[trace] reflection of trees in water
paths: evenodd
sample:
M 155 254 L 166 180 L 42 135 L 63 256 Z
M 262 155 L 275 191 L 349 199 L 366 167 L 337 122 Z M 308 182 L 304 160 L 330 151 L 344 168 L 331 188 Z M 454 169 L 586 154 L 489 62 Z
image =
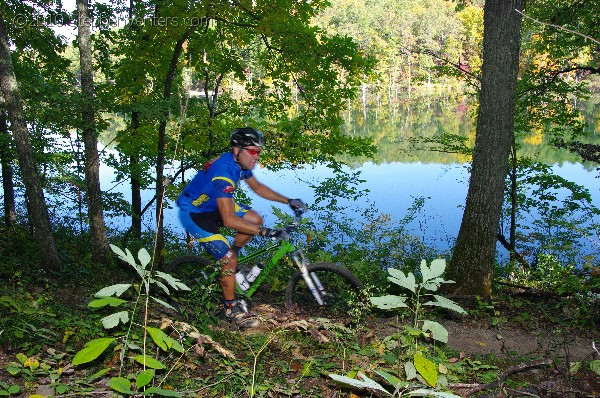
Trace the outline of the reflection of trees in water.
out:
M 474 142 L 475 126 L 475 118 L 469 98 L 455 87 L 446 89 L 412 94 L 411 98 L 403 98 L 393 103 L 381 101 L 382 97 L 374 94 L 367 98 L 367 104 L 360 100 L 355 101 L 343 115 L 345 123 L 344 129 L 347 134 L 358 137 L 372 137 L 379 150 L 375 156 L 374 163 L 391 162 L 416 162 L 449 164 L 470 162 L 469 156 L 463 154 L 442 152 L 432 149 L 432 145 L 417 142 L 421 140 L 432 140 L 448 134 L 466 138 L 465 144 L 472 146 Z M 566 150 L 558 149 L 551 145 L 551 138 L 540 133 L 534 141 L 530 137 L 520 143 L 519 156 L 533 158 L 548 164 L 577 163 L 581 161 L 580 157 Z M 600 144 L 598 115 L 600 111 L 600 95 L 586 101 L 581 107 L 583 115 L 588 124 L 589 137 L 583 137 L 582 142 Z M 357 163 L 349 158 L 341 158 L 351 163 Z

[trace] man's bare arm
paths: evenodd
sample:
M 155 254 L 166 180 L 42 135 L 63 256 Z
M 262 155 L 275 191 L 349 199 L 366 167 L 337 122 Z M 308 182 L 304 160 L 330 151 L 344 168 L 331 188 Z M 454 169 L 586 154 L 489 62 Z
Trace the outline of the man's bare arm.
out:
M 244 180 L 253 191 L 258 195 L 268 200 L 282 203 L 287 204 L 289 199 L 286 197 L 273 190 L 267 186 L 261 183 L 253 176 L 245 180 Z

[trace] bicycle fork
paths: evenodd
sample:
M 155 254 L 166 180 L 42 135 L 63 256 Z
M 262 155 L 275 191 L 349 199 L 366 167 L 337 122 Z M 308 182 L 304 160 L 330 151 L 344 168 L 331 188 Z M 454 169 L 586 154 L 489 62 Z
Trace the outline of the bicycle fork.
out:
M 307 286 L 316 300 L 318 304 L 322 306 L 325 305 L 324 297 L 326 292 L 323 286 L 316 273 L 309 273 L 307 266 L 309 263 L 303 252 L 301 250 L 297 250 L 292 253 L 292 257 L 297 266 L 298 267 Z

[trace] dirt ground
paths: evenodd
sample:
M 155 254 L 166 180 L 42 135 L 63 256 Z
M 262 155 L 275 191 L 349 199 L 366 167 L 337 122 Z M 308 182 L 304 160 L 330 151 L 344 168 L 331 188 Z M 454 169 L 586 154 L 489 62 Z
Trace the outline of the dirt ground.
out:
M 488 356 L 482 363 L 488 363 L 492 357 L 498 365 L 498 379 L 490 383 L 474 382 L 469 384 L 452 386 L 453 392 L 463 397 L 513 397 L 580 398 L 600 397 L 600 376 L 590 371 L 569 373 L 568 368 L 579 362 L 586 364 L 593 360 L 600 360 L 600 356 L 593 344 L 600 350 L 600 330 L 587 333 L 563 330 L 551 325 L 528 327 L 509 322 L 492 325 L 489 318 L 482 322 L 470 316 L 455 318 L 437 320 L 448 330 L 449 338 L 448 346 L 459 353 L 460 358 L 468 357 L 476 360 L 480 356 Z M 315 339 L 327 338 L 327 333 L 322 337 L 318 319 L 303 319 L 300 325 L 294 315 L 269 305 L 258 305 L 253 309 L 263 320 L 267 326 L 271 325 L 304 327 L 309 330 Z M 398 323 L 396 318 L 372 318 L 367 323 L 367 329 L 360 332 L 357 339 L 367 342 L 384 338 L 398 331 Z M 520 386 L 513 388 L 509 387 L 512 383 Z
M 475 380 L 470 384 L 450 386 L 453 392 L 463 397 L 491 398 L 496 397 L 585 398 L 600 397 L 600 376 L 592 372 L 578 372 L 576 377 L 569 376 L 566 370 L 572 362 L 583 361 L 600 360 L 600 354 L 594 349 L 594 341 L 600 347 L 600 331 L 576 332 L 538 321 L 520 325 L 510 321 L 517 318 L 516 313 L 507 314 L 505 320 L 492 325 L 489 317 L 483 316 L 479 318 L 472 316 L 451 317 L 436 320 L 448 330 L 449 339 L 448 346 L 459 353 L 461 358 L 466 357 L 476 359 L 481 355 L 493 355 L 497 360 L 499 376 L 497 380 L 488 384 Z M 252 307 L 262 320 L 265 331 L 274 327 L 303 329 L 318 341 L 329 338 L 319 319 L 300 317 L 279 305 L 259 304 Z M 366 344 L 377 339 L 381 340 L 399 330 L 397 318 L 383 318 L 373 317 L 366 320 L 366 328 L 361 328 L 357 339 Z M 12 383 L 13 379 L 6 373 L 6 367 L 9 362 L 14 360 L 14 353 L 3 352 L 0 347 L 0 382 Z M 511 388 L 500 379 L 505 377 L 512 380 L 518 378 L 520 385 Z M 249 333 L 261 332 L 260 328 Z M 37 391 L 42 395 L 48 395 L 41 391 Z M 335 395 L 318 395 L 341 397 Z M 489 358 L 481 362 L 488 362 Z
M 474 355 L 483 354 L 530 356 L 550 357 L 556 359 L 568 359 L 572 361 L 581 361 L 600 358 L 593 348 L 594 339 L 590 336 L 581 336 L 569 334 L 559 334 L 552 330 L 537 329 L 533 330 L 526 330 L 513 327 L 493 327 L 482 324 L 478 325 L 470 322 L 445 321 L 444 326 L 449 330 L 449 340 L 448 345 L 453 349 Z M 600 347 L 600 336 L 596 336 L 596 345 Z

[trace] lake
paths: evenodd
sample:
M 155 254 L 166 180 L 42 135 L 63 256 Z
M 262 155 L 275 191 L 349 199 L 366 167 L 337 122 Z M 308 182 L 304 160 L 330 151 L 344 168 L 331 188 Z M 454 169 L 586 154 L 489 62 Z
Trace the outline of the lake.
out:
M 361 209 L 373 204 L 381 213 L 389 214 L 393 220 L 402 220 L 415 198 L 427 198 L 418 218 L 409 225 L 410 231 L 428 244 L 442 251 L 447 251 L 458 234 L 467 191 L 469 178 L 467 158 L 463 155 L 424 150 L 424 146 L 414 142 L 413 137 L 428 138 L 435 137 L 445 133 L 474 137 L 474 124 L 462 99 L 437 98 L 417 99 L 407 105 L 391 108 L 374 107 L 351 109 L 345 116 L 347 134 L 373 137 L 379 151 L 373 160 L 345 159 L 350 166 L 345 167 L 347 171 L 360 171 L 365 182 L 360 187 L 369 191 L 358 201 L 347 204 L 350 210 L 359 213 Z M 286 196 L 302 198 L 310 205 L 315 199 L 315 193 L 311 187 L 333 176 L 333 172 L 323 165 L 315 165 L 293 170 L 281 170 L 274 172 L 258 166 L 254 172 L 258 179 Z M 550 151 L 541 160 L 551 165 L 556 174 L 589 189 L 595 205 L 600 206 L 600 192 L 595 168 L 577 163 L 577 158 L 564 151 Z M 272 225 L 276 219 L 271 213 L 271 205 L 288 211 L 287 206 L 274 204 L 249 195 L 253 198 L 253 207 L 264 216 L 266 225 Z M 521 153 L 532 157 L 542 150 L 544 142 L 532 140 L 524 143 Z M 165 224 L 183 236 L 183 231 L 179 226 L 175 209 L 166 209 L 165 214 Z M 101 172 L 103 190 L 110 186 L 114 173 L 104 165 Z M 112 220 L 112 227 L 127 228 L 130 224 L 121 220 Z M 129 198 L 126 185 L 116 188 Z M 152 219 L 145 219 L 146 228 L 152 228 Z M 599 249 L 590 247 L 595 256 Z M 154 192 L 147 192 L 149 198 Z

